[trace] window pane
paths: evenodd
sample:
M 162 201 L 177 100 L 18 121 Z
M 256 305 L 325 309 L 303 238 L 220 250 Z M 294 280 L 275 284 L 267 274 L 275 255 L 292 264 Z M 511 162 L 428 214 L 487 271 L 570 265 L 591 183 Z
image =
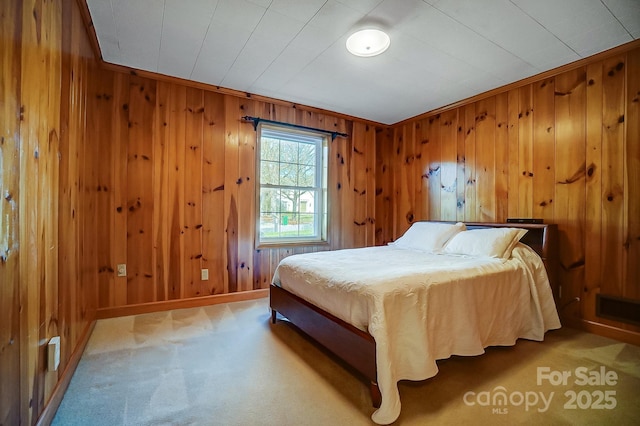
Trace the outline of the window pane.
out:
M 301 164 L 312 165 L 316 165 L 316 145 L 312 144 L 302 143 L 299 146 L 299 163 Z
M 298 201 L 299 195 L 299 191 L 290 189 L 281 189 L 281 212 L 292 213 L 297 211 Z
M 264 160 L 279 161 L 279 146 L 280 144 L 278 139 L 266 138 L 262 138 L 260 150 L 261 150 L 261 159 Z
M 305 165 L 299 165 L 298 168 L 298 176 L 299 180 L 298 182 L 298 186 L 305 187 L 315 187 L 315 170 L 316 170 L 315 166 Z
M 262 184 L 271 185 L 278 185 L 280 182 L 280 174 L 279 169 L 280 163 L 268 161 L 263 161 L 260 165 L 260 180 Z
M 315 222 L 316 218 L 314 214 L 304 213 L 306 214 L 300 214 L 300 220 L 299 231 L 301 236 L 305 236 L 310 237 L 315 236 Z
M 280 161 L 290 163 L 298 163 L 298 149 L 299 143 L 290 141 L 282 140 L 280 146 Z
M 298 168 L 296 164 L 281 163 L 280 168 L 280 184 L 287 186 L 298 186 Z
M 279 214 L 262 214 L 260 217 L 260 229 L 259 231 L 261 239 L 278 237 L 280 228 L 279 223 Z
M 279 207 L 280 203 L 280 189 L 265 188 L 261 188 L 260 205 L 260 214 L 268 214 L 275 213 L 280 211 Z

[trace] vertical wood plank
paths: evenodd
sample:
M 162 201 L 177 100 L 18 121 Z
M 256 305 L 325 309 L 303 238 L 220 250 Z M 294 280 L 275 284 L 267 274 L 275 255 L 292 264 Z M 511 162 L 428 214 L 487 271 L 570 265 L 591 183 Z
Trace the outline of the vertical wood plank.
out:
M 627 261 L 625 248 L 627 227 L 625 222 L 624 207 L 624 124 L 625 120 L 624 113 L 625 109 L 624 105 L 625 91 L 624 87 L 625 67 L 625 59 L 622 55 L 603 61 L 603 115 L 602 186 L 602 262 L 606 267 L 606 277 L 602 284 L 602 293 L 619 296 L 623 294 L 624 277 L 623 272 Z
M 224 121 L 224 100 L 222 95 L 210 92 L 205 92 L 205 121 L 203 141 L 203 197 L 202 201 L 203 221 L 203 268 L 209 269 L 209 294 L 219 294 L 224 292 L 225 273 L 224 240 L 224 199 L 225 169 L 224 154 L 225 144 Z
M 475 164 L 476 176 L 476 220 L 487 222 L 495 221 L 496 215 L 495 184 L 495 131 L 496 127 L 495 106 L 495 96 L 476 102 L 476 113 L 475 117 L 476 125 L 476 160 Z
M 508 146 L 509 168 L 508 190 L 509 194 L 508 205 L 508 217 L 515 218 L 521 217 L 519 206 L 519 181 L 520 171 L 519 132 L 520 95 L 519 90 L 513 89 L 508 92 Z
M 256 199 L 255 195 L 256 185 L 256 144 L 257 138 L 256 133 L 251 125 L 247 123 L 240 123 L 239 128 L 238 152 L 239 164 L 239 182 L 237 186 L 239 219 L 238 220 L 238 291 L 253 290 L 253 280 L 256 215 Z M 238 118 L 242 114 L 255 115 L 256 107 L 256 101 L 245 100 L 240 106 Z
M 104 225 L 98 227 L 96 237 L 101 243 L 101 250 L 97 253 L 99 269 L 98 277 L 99 307 L 106 307 L 115 305 L 115 269 L 112 263 L 112 236 L 114 232 L 111 219 L 114 207 L 112 171 L 113 151 L 112 147 L 114 138 L 111 115 L 113 100 L 113 73 L 107 72 L 100 72 L 101 78 L 92 80 L 92 88 L 88 102 L 90 121 L 94 121 L 95 140 L 102 159 L 97 166 L 97 176 L 98 180 L 97 197 L 98 222 Z
M 458 184 L 457 177 L 457 145 L 458 109 L 442 113 L 440 117 L 440 138 L 442 158 L 441 165 L 441 211 L 440 216 L 441 220 L 455 221 L 457 216 L 457 188 Z
M 376 167 L 375 180 L 376 188 L 375 192 L 376 196 L 375 206 L 376 236 L 376 245 L 383 245 L 391 241 L 393 237 L 393 213 L 392 208 L 393 204 L 393 175 L 391 169 L 391 162 L 394 157 L 393 152 L 393 138 L 391 130 L 386 129 L 377 132 L 375 148 L 376 152 Z
M 204 100 L 202 90 L 187 87 L 186 97 L 184 157 L 185 161 L 184 195 L 184 226 L 182 230 L 184 241 L 184 280 L 183 297 L 195 297 L 206 294 L 201 284 L 202 232 L 202 173 L 203 155 L 202 144 L 203 132 Z
M 625 214 L 628 225 L 626 241 L 627 254 L 626 263 L 626 273 L 622 296 L 639 300 L 640 298 L 640 245 L 640 195 L 640 49 L 628 53 L 627 58 L 626 112 L 625 117 L 626 128 L 625 141 L 626 150 L 625 181 Z
M 19 220 L 22 207 L 19 203 L 21 197 L 20 126 L 21 107 L 20 103 L 21 71 L 19 40 L 21 29 L 21 5 L 17 2 L 0 2 L 0 91 L 2 98 L 0 105 L 0 231 L 0 304 L 0 342 L 3 342 L 0 354 L 0 424 L 19 424 L 21 416 L 21 371 L 20 364 L 22 341 L 20 318 L 20 294 L 21 290 L 20 261 L 20 243 Z
M 465 155 L 465 173 L 464 180 L 465 190 L 464 213 L 464 220 L 469 221 L 476 221 L 476 130 L 475 126 L 476 104 L 465 105 L 464 149 Z
M 184 191 L 186 168 L 185 158 L 186 142 L 186 87 L 180 85 L 172 84 L 170 87 L 169 126 L 168 156 L 169 160 L 167 173 L 168 177 L 167 201 L 168 199 L 167 225 L 169 232 L 168 250 L 171 261 L 168 272 L 168 300 L 183 298 L 184 291 L 185 265 L 184 261 L 185 243 L 184 233 L 185 213 L 185 196 Z
M 584 301 L 581 305 L 581 317 L 590 320 L 595 320 L 595 311 L 596 295 L 600 290 L 603 277 L 601 250 L 602 246 L 601 230 L 602 222 L 602 142 L 603 128 L 602 124 L 603 110 L 603 70 L 602 63 L 588 65 L 586 72 L 586 128 L 585 181 L 586 185 L 585 192 L 585 233 L 586 237 L 585 246 L 585 268 Z
M 520 216 L 526 218 L 532 217 L 533 213 L 532 205 L 533 191 L 533 136 L 532 132 L 533 126 L 533 115 L 532 84 L 519 88 L 518 139 L 518 169 L 520 173 L 518 180 L 518 211 Z
M 425 144 L 427 164 L 426 175 L 423 175 L 427 182 L 428 199 L 425 200 L 428 207 L 428 218 L 432 220 L 441 220 L 442 174 L 442 151 L 440 137 L 440 124 L 441 116 L 437 115 L 430 118 L 423 123 L 423 130 L 426 136 Z M 427 218 L 423 216 L 417 219 L 422 219 Z
M 407 189 L 409 208 L 405 217 L 405 229 L 418 219 L 416 212 L 418 201 L 423 198 L 422 187 L 416 184 L 415 179 L 418 175 L 417 168 L 418 167 L 417 158 L 420 154 L 416 142 L 416 135 L 418 131 L 417 126 L 413 125 L 409 125 L 405 127 L 405 132 L 403 136 L 403 167 L 405 171 L 405 184 Z
M 153 202 L 153 116 L 155 107 L 156 85 L 155 81 L 132 76 L 130 80 L 129 142 L 128 147 L 127 216 L 127 251 L 129 255 L 127 261 L 127 279 L 128 283 L 127 296 L 128 303 L 141 303 L 153 301 L 155 296 L 147 289 L 153 289 L 153 276 L 154 268 L 152 262 L 153 241 L 152 236 Z
M 239 98 L 229 97 L 225 97 L 225 167 L 224 216 L 226 233 L 225 238 L 226 259 L 225 292 L 234 292 L 238 291 L 238 211 L 237 207 L 239 172 L 239 158 L 238 133 L 240 102 Z
M 557 75 L 555 82 L 556 157 L 563 160 L 556 165 L 556 184 L 554 200 L 554 221 L 558 226 L 562 240 L 563 249 L 560 255 L 561 272 L 559 277 L 563 287 L 563 306 L 567 306 L 567 312 L 577 312 L 578 304 L 568 306 L 566 302 L 580 297 L 584 278 L 584 229 L 585 219 L 583 206 L 585 202 L 585 133 L 585 72 L 583 68 Z
M 416 153 L 415 175 L 414 179 L 420 178 L 419 185 L 416 181 L 415 208 L 414 215 L 417 220 L 426 220 L 431 216 L 430 205 L 430 199 L 432 195 L 430 192 L 430 163 L 432 159 L 429 151 L 431 148 L 429 138 L 429 129 L 427 120 L 420 120 L 414 123 L 415 140 L 414 144 Z
M 153 172 L 154 180 L 154 195 L 153 224 L 154 258 L 153 262 L 154 270 L 155 301 L 168 300 L 169 288 L 169 266 L 171 261 L 169 251 L 169 239 L 170 231 L 168 218 L 170 209 L 168 196 L 169 184 L 168 175 L 171 161 L 169 157 L 170 133 L 169 123 L 170 119 L 170 83 L 158 82 L 157 88 L 155 121 L 154 125 L 157 133 L 154 142 Z
M 41 93 L 47 93 L 43 74 L 39 71 L 45 61 L 42 50 L 42 41 L 40 36 L 42 28 L 42 8 L 39 1 L 29 0 L 23 2 L 23 43 L 31 47 L 22 51 L 22 82 L 21 90 L 22 100 L 20 136 L 21 134 L 20 187 L 19 211 L 21 255 L 31 259 L 30 263 L 20 262 L 20 299 L 25 301 L 24 312 L 21 317 L 20 333 L 21 373 L 21 399 L 30 401 L 29 405 L 23 404 L 21 418 L 30 424 L 34 422 L 41 407 L 40 388 L 42 381 L 42 370 L 38 370 L 39 305 L 42 297 L 39 279 L 42 266 L 42 261 L 38 251 L 38 227 L 40 212 L 38 203 L 40 188 L 39 174 L 40 130 L 40 114 L 44 117 L 45 111 L 41 113 L 39 99 Z
M 348 248 L 354 248 L 356 226 L 354 222 L 354 186 L 355 170 L 351 169 L 354 152 L 354 147 L 353 130 L 350 123 L 348 125 L 344 119 L 338 119 L 338 125 L 342 127 L 342 131 L 352 136 L 342 139 L 338 146 L 339 157 L 338 168 L 339 183 L 338 184 L 340 197 L 339 204 L 340 202 L 341 227 L 338 231 L 340 235 L 340 245 L 337 247 Z M 348 126 L 348 132 L 343 126 Z
M 496 222 L 505 222 L 509 216 L 508 213 L 509 200 L 510 196 L 509 191 L 509 119 L 508 115 L 509 101 L 507 92 L 496 95 L 496 122 L 495 145 L 495 163 L 496 167 L 495 182 L 496 214 Z
M 365 138 L 365 162 L 366 186 L 365 190 L 366 216 L 366 235 L 365 246 L 372 246 L 376 244 L 376 184 L 375 180 L 376 162 L 376 143 L 378 132 L 378 128 L 367 124 Z
M 533 217 L 543 219 L 547 222 L 553 219 L 555 180 L 554 168 L 555 162 L 555 116 L 554 101 L 555 81 L 552 77 L 533 85 L 533 102 L 535 113 L 533 120 L 533 135 L 535 143 L 533 147 L 534 156 L 533 167 Z
M 465 150 L 466 130 L 466 126 L 465 122 L 466 118 L 466 107 L 462 107 L 458 108 L 458 116 L 456 140 L 457 147 L 456 148 L 456 221 L 465 221 L 465 212 L 466 174 L 466 155 Z
M 367 232 L 367 206 L 366 202 L 367 192 L 366 139 L 369 131 L 368 126 L 363 123 L 355 123 L 353 127 L 352 140 L 353 138 L 353 149 L 352 162 L 350 166 L 354 176 L 354 184 L 353 193 L 354 201 L 353 222 L 355 226 L 354 239 L 354 247 L 362 247 L 366 246 Z
M 128 173 L 129 118 L 130 100 L 129 90 L 130 84 L 129 77 L 124 74 L 115 74 L 114 79 L 114 100 L 111 113 L 114 138 L 112 145 L 113 155 L 112 159 L 113 187 L 113 192 L 115 211 L 113 211 L 112 225 L 113 231 L 110 244 L 112 248 L 111 257 L 114 270 L 118 264 L 126 264 L 128 257 L 127 225 L 128 213 L 127 191 Z M 127 298 L 128 286 L 127 277 L 115 277 L 113 302 L 113 306 L 121 306 L 127 304 Z M 101 304 L 107 305 L 106 301 Z

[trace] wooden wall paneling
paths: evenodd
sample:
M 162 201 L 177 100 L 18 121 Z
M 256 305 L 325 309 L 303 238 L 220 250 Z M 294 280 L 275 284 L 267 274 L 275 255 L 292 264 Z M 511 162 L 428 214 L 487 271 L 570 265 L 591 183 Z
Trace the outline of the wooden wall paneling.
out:
M 21 291 L 20 264 L 20 236 L 19 227 L 20 210 L 20 175 L 20 114 L 21 107 L 20 98 L 21 81 L 20 68 L 20 48 L 18 42 L 21 30 L 21 10 L 17 2 L 0 2 L 0 97 L 0 180 L 0 251 L 0 324 L 0 396 L 0 424 L 19 424 L 22 404 L 20 357 L 22 343 L 22 334 L 20 328 L 20 295 Z
M 640 246 L 640 117 L 640 49 L 627 53 L 627 65 L 626 69 L 627 77 L 626 109 L 625 118 L 626 132 L 625 136 L 626 158 L 625 169 L 626 173 L 625 192 L 625 213 L 627 218 L 628 228 L 626 240 L 627 252 L 626 278 L 623 290 L 623 296 L 629 298 L 640 299 Z
M 508 92 L 508 147 L 509 167 L 508 190 L 509 195 L 508 204 L 508 217 L 515 218 L 521 217 L 519 206 L 519 190 L 520 170 L 519 133 L 520 135 L 519 125 L 520 103 L 520 93 L 518 89 L 513 89 Z
M 533 217 L 545 219 L 545 223 L 553 220 L 553 214 L 555 182 L 555 125 L 556 121 L 554 104 L 555 82 L 554 78 L 548 78 L 533 85 L 533 103 L 535 113 L 533 119 L 533 135 L 535 143 L 533 149 L 534 154 L 533 171 Z
M 376 196 L 375 207 L 376 245 L 383 245 L 392 240 L 393 236 L 392 232 L 393 228 L 393 175 L 391 167 L 391 163 L 394 157 L 393 150 L 393 132 L 389 129 L 381 129 L 377 134 L 375 148 L 376 170 L 375 179 L 376 187 L 375 192 Z
M 475 119 L 476 115 L 476 103 L 464 106 L 464 162 L 465 166 L 464 187 L 464 220 L 469 221 L 476 221 L 476 202 L 477 204 L 476 192 L 476 123 Z
M 580 316 L 588 320 L 596 320 L 595 313 L 596 294 L 600 291 L 603 277 L 601 228 L 602 224 L 602 175 L 603 109 L 603 71 L 602 62 L 586 66 L 586 87 L 585 91 L 586 105 L 585 127 L 586 131 L 585 176 L 585 279 Z
M 533 188 L 533 113 L 532 85 L 528 85 L 519 89 L 518 140 L 518 150 L 519 154 L 518 159 L 518 169 L 520 173 L 518 181 L 518 208 L 520 217 L 530 218 L 533 214 L 532 204 Z
M 114 232 L 112 219 L 115 208 L 113 193 L 113 157 L 114 152 L 112 145 L 114 138 L 111 115 L 113 108 L 114 97 L 113 93 L 114 83 L 114 74 L 100 70 L 95 70 L 99 77 L 92 79 L 88 102 L 88 122 L 93 124 L 90 129 L 97 147 L 100 151 L 100 161 L 96 163 L 98 181 L 97 190 L 97 208 L 98 216 L 97 221 L 101 224 L 97 228 L 96 238 L 100 243 L 100 249 L 97 254 L 98 258 L 98 307 L 115 306 L 115 270 L 113 260 L 112 236 Z
M 184 155 L 185 161 L 185 174 L 184 185 L 181 189 L 184 193 L 184 226 L 182 230 L 184 237 L 184 265 L 183 298 L 195 297 L 207 294 L 202 287 L 201 274 L 202 242 L 202 175 L 203 153 L 202 147 L 204 108 L 203 90 L 187 88 L 186 97 L 186 111 Z
M 168 177 L 171 164 L 169 156 L 169 147 L 171 142 L 170 123 L 170 107 L 171 97 L 170 84 L 158 81 L 156 95 L 156 110 L 154 126 L 157 132 L 154 141 L 153 172 L 154 181 L 153 190 L 153 196 L 154 204 L 152 226 L 154 250 L 153 262 L 155 295 L 154 300 L 159 301 L 168 300 L 169 288 L 169 271 L 171 259 L 169 252 L 170 221 L 168 219 L 170 209 L 168 197 L 169 181 Z
M 440 123 L 441 161 L 441 207 L 440 216 L 441 220 L 455 221 L 457 217 L 457 147 L 458 109 L 444 112 L 440 115 L 439 125 Z
M 586 138 L 585 134 L 586 76 L 584 69 L 578 69 L 556 76 L 555 81 L 556 157 L 556 180 L 554 202 L 554 222 L 558 224 L 562 248 L 560 255 L 560 281 L 563 291 L 563 305 L 568 307 L 564 313 L 568 315 L 578 315 L 579 302 L 568 306 L 573 300 L 580 300 L 584 279 L 585 212 L 583 207 L 585 203 L 585 165 L 586 157 L 585 148 Z
M 238 130 L 240 114 L 240 99 L 228 96 L 225 99 L 225 171 L 224 210 L 226 261 L 225 293 L 238 291 L 238 210 L 237 206 L 239 171 L 239 151 Z
M 156 100 L 156 81 L 133 76 L 130 79 L 129 132 L 128 154 L 127 207 L 128 212 L 127 223 L 127 278 L 128 284 L 127 299 L 128 303 L 141 303 L 154 301 L 153 260 L 153 233 L 152 229 L 153 209 L 153 161 L 154 121 L 153 117 Z
M 498 222 L 504 222 L 508 219 L 509 191 L 509 133 L 508 112 L 509 106 L 508 93 L 504 92 L 496 95 L 496 120 L 495 143 L 495 163 L 496 167 L 495 180 L 496 215 L 495 220 Z
M 111 266 L 115 271 L 118 264 L 128 264 L 128 249 L 127 226 L 129 213 L 128 206 L 128 156 L 129 134 L 130 83 L 128 74 L 115 73 L 114 78 L 113 100 L 110 118 L 112 119 L 113 139 L 110 145 L 113 153 L 111 167 L 113 176 L 112 181 L 114 210 L 112 210 L 112 233 L 110 242 L 111 252 Z M 128 276 L 119 277 L 114 273 L 114 287 L 113 306 L 121 306 L 127 304 L 128 282 Z
M 495 179 L 495 132 L 496 128 L 495 105 L 495 97 L 491 97 L 484 100 L 481 100 L 476 103 L 475 127 L 476 125 L 476 159 L 475 163 L 476 177 L 476 220 L 484 222 L 492 222 L 496 220 Z
M 239 122 L 238 153 L 239 162 L 237 191 L 238 195 L 237 203 L 238 207 L 238 291 L 252 290 L 254 286 L 254 258 L 256 218 L 256 199 L 255 195 L 256 185 L 256 150 L 257 134 L 250 123 L 240 122 L 240 117 L 244 115 L 254 116 L 259 107 L 256 101 L 246 99 L 241 104 L 238 117 Z
M 203 215 L 203 231 L 202 266 L 209 270 L 209 281 L 207 285 L 209 294 L 219 294 L 224 292 L 225 263 L 224 254 L 224 207 L 225 160 L 224 153 L 225 144 L 224 121 L 224 96 L 216 93 L 204 91 L 205 112 L 203 138 L 203 173 L 202 205 Z
M 183 254 L 185 250 L 185 239 L 184 235 L 186 199 L 184 190 L 186 171 L 186 125 L 187 93 L 185 85 L 170 84 L 169 128 L 167 181 L 168 181 L 167 196 L 168 209 L 166 215 L 166 220 L 169 231 L 168 251 L 170 260 L 168 275 L 168 300 L 180 299 L 184 297 L 185 263 Z
M 623 296 L 624 277 L 623 272 L 626 265 L 627 255 L 625 248 L 627 228 L 625 223 L 624 202 L 624 161 L 625 157 L 624 142 L 624 132 L 625 66 L 625 56 L 617 56 L 603 61 L 603 139 L 602 162 L 603 166 L 602 179 L 602 263 L 607 266 L 605 278 L 602 283 L 601 293 L 617 296 Z
M 427 120 L 421 120 L 414 123 L 413 127 L 409 127 L 411 123 L 407 123 L 403 128 L 411 129 L 412 133 L 407 133 L 402 139 L 409 137 L 413 134 L 414 141 L 404 140 L 404 144 L 412 143 L 415 154 L 409 176 L 413 176 L 416 182 L 412 191 L 407 193 L 412 196 L 411 203 L 413 207 L 411 214 L 414 220 L 424 220 L 430 217 L 430 182 L 429 169 L 431 160 L 429 151 L 430 147 L 429 142 L 429 130 Z M 399 164 L 395 167 L 408 167 Z M 407 157 L 402 160 L 406 163 Z M 421 180 L 417 181 L 418 177 Z

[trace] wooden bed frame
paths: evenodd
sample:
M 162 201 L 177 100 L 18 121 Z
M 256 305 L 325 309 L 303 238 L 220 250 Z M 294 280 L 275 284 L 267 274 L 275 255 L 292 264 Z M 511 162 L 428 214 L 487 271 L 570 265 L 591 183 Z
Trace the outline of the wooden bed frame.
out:
M 379 407 L 381 402 L 381 394 L 377 383 L 376 344 L 374 338 L 369 334 L 340 319 L 318 307 L 278 286 L 271 284 L 270 290 L 271 323 L 276 323 L 278 313 L 287 319 L 295 326 L 331 352 L 350 367 L 364 379 L 369 382 L 372 401 L 375 408 Z M 466 222 L 467 229 L 474 229 L 504 227 L 522 228 L 529 230 L 520 241 L 533 248 L 541 257 L 546 267 L 554 297 L 557 302 L 558 288 L 556 277 L 558 261 L 557 256 L 557 225 L 553 224 L 486 223 Z

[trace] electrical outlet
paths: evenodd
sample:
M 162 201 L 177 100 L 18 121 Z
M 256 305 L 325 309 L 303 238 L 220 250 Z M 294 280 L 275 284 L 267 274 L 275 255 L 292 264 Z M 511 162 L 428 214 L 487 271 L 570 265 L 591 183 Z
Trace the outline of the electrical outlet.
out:
M 58 367 L 60 363 L 60 336 L 55 336 L 50 339 L 47 346 L 47 368 L 49 372 L 57 371 Z
M 208 280 L 209 278 L 209 273 L 208 269 L 201 269 L 201 280 Z
M 126 277 L 127 274 L 126 269 L 126 264 L 118 264 L 117 267 L 117 276 L 122 277 Z

